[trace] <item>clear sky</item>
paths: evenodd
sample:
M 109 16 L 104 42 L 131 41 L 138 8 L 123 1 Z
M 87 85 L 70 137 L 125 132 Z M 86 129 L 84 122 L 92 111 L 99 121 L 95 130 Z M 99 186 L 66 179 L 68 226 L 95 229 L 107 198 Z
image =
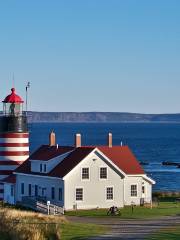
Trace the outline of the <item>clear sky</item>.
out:
M 25 97 L 25 86 L 27 81 L 31 81 L 31 87 L 29 91 L 29 105 L 31 110 L 46 111 L 108 111 L 154 113 L 169 113 L 180 112 L 180 0 L 174 0 L 44 0 L 0 0 L 0 96 L 2 100 L 13 85 L 13 72 L 15 77 L 15 87 L 21 96 Z

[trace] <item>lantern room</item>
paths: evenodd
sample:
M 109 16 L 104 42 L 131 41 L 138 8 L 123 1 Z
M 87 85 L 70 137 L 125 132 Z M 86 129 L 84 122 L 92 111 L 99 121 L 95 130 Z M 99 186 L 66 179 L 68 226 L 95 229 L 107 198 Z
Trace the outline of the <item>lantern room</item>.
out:
M 15 92 L 15 88 L 12 88 L 11 90 L 11 94 L 6 97 L 3 102 L 3 112 L 5 116 L 22 116 L 23 114 L 23 104 L 24 102 L 21 97 L 16 94 Z

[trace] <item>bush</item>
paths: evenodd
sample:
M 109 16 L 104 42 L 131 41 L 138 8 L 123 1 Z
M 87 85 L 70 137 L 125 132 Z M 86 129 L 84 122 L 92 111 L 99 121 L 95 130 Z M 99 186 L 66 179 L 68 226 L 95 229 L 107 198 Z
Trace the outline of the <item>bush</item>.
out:
M 53 216 L 49 216 L 37 213 L 24 211 L 20 211 L 12 209 L 8 209 L 1 210 L 0 213 L 0 239 L 7 240 L 11 239 L 16 240 L 42 240 L 47 239 L 56 240 L 60 239 L 60 224 L 65 222 L 66 221 L 64 217 L 60 218 L 60 217 L 57 218 Z

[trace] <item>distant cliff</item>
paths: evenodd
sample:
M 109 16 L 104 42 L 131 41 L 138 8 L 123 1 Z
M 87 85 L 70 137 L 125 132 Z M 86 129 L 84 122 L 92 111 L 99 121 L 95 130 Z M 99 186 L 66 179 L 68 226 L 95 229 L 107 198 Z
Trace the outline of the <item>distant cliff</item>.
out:
M 180 122 L 180 114 L 146 114 L 132 113 L 110 112 L 28 112 L 29 123 L 30 122 Z

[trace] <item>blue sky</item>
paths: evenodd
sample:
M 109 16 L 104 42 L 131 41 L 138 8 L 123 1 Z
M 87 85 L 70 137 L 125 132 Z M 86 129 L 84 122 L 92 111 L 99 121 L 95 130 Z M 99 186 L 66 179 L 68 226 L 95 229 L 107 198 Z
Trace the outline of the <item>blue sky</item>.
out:
M 180 0 L 154 0 L 148 1 L 138 0 L 40 0 L 24 1 L 20 0 L 0 1 L 0 95 L 2 100 L 12 86 L 13 72 L 15 77 L 15 87 L 20 95 L 25 96 L 25 86 L 27 81 L 31 81 L 31 87 L 29 91 L 29 109 L 40 111 L 108 111 L 154 113 L 171 113 L 180 112 Z

